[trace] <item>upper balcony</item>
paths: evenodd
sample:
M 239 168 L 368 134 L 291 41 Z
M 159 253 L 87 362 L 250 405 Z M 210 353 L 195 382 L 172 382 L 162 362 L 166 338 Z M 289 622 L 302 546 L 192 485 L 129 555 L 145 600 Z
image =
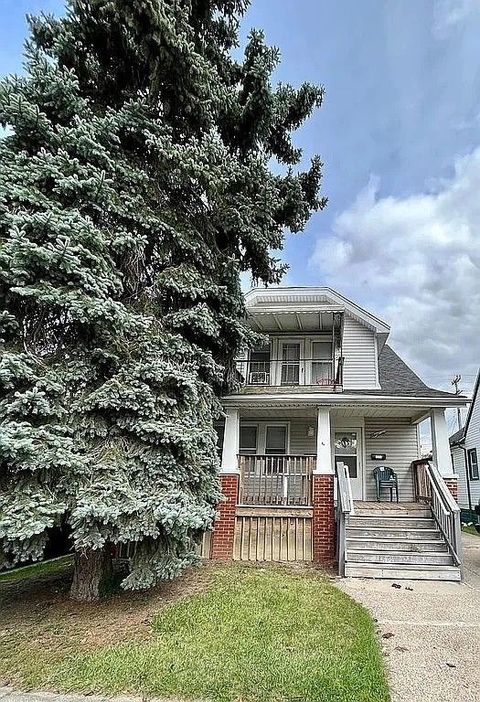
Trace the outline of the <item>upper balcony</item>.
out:
M 357 389 L 374 390 L 379 388 L 378 356 L 388 336 L 389 328 L 385 323 L 343 296 L 328 288 L 277 288 L 261 289 L 257 288 L 246 294 L 246 307 L 249 324 L 253 330 L 265 335 L 265 345 L 243 354 L 236 362 L 237 379 L 243 387 L 242 394 L 253 394 L 319 392 L 327 393 L 349 391 Z
M 272 386 L 290 388 L 308 386 L 320 392 L 341 392 L 343 383 L 343 358 L 339 353 L 335 354 L 332 341 L 309 341 L 312 356 L 306 356 L 304 352 L 305 345 L 307 340 L 286 341 L 280 340 L 279 343 L 282 353 L 280 357 L 272 357 L 270 349 L 252 351 L 247 358 L 237 360 L 237 378 L 242 386 L 248 386 L 250 392 L 256 392 L 259 388 Z

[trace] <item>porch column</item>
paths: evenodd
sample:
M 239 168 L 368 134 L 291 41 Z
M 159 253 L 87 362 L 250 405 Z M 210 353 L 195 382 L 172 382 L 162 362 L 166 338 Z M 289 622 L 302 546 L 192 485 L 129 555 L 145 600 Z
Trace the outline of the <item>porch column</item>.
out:
M 335 559 L 335 526 L 334 503 L 334 472 L 332 464 L 331 441 L 330 407 L 318 407 L 317 412 L 317 430 L 316 445 L 317 449 L 316 466 L 312 478 L 312 495 L 313 513 L 312 528 L 313 550 L 313 559 L 315 563 L 332 564 Z
M 458 492 L 457 477 L 453 470 L 450 448 L 448 429 L 445 417 L 445 410 L 441 408 L 431 410 L 430 414 L 432 449 L 433 460 L 454 498 L 457 500 Z
M 238 466 L 239 434 L 239 408 L 227 408 L 226 413 L 220 475 L 220 483 L 223 500 L 217 507 L 218 517 L 215 522 L 212 540 L 211 559 L 225 561 L 233 559 L 236 516 L 236 508 L 238 496 L 240 474 Z

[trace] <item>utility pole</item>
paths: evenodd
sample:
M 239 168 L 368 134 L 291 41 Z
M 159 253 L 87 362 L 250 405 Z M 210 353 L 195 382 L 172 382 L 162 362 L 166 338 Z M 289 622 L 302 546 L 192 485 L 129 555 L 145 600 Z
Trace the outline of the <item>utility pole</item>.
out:
M 456 374 L 452 380 L 451 383 L 455 388 L 455 394 L 458 395 L 462 392 L 460 388 L 459 389 L 459 384 L 462 378 L 461 374 Z M 457 418 L 458 430 L 462 429 L 461 428 L 461 412 L 460 408 L 457 408 Z

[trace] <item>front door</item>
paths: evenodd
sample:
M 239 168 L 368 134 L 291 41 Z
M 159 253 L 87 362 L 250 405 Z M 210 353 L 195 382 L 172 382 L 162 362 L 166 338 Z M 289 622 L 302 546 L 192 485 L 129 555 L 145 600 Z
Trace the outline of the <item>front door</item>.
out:
M 335 462 L 342 462 L 348 466 L 349 473 L 352 489 L 353 499 L 359 500 L 363 500 L 363 477 L 361 467 L 361 457 L 360 434 L 358 430 L 346 430 L 342 431 L 335 431 L 335 438 L 334 442 L 335 454 Z

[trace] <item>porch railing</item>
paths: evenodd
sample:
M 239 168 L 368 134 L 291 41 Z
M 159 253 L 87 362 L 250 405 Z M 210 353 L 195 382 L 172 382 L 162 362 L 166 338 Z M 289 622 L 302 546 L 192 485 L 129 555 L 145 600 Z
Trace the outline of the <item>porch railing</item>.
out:
M 348 516 L 354 513 L 354 505 L 350 477 L 347 465 L 342 462 L 336 462 L 337 489 L 336 521 L 337 525 L 337 556 L 340 576 L 345 576 L 345 566 L 347 558 L 346 547 L 346 528 Z
M 273 359 L 262 361 L 251 361 L 247 359 L 236 360 L 237 379 L 242 385 L 263 386 L 283 386 L 302 385 L 306 384 L 305 378 L 308 365 L 310 380 L 308 384 L 329 387 L 343 386 L 343 368 L 344 360 L 342 356 L 335 359 L 323 360 L 311 358 L 301 358 L 295 361 L 280 359 Z
M 456 566 L 461 566 L 462 560 L 462 547 L 461 532 L 460 509 L 439 472 L 435 464 L 427 460 L 412 461 L 415 501 L 430 505 L 434 519 L 444 537 Z
M 242 455 L 238 456 L 240 475 L 239 504 L 250 505 L 264 505 L 307 506 L 311 505 L 312 481 L 312 475 L 316 461 L 316 456 L 296 455 L 257 455 Z

